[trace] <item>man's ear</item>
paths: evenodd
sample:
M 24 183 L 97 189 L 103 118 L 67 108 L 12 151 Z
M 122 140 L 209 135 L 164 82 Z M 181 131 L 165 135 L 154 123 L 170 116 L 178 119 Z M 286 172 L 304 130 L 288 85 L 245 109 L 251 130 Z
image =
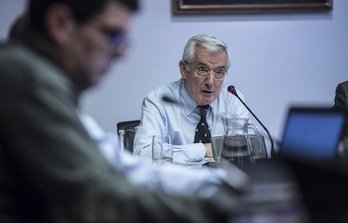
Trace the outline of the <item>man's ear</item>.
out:
M 74 16 L 71 10 L 68 6 L 63 3 L 58 3 L 53 5 L 47 10 L 46 14 L 46 18 L 45 22 L 47 33 L 54 42 L 59 45 L 63 44 L 68 41 L 70 41 L 70 35 L 73 29 L 73 28 L 76 24 Z
M 183 79 L 187 79 L 186 78 L 188 72 L 186 68 L 186 64 L 185 61 L 181 60 L 179 62 L 179 67 L 181 75 Z

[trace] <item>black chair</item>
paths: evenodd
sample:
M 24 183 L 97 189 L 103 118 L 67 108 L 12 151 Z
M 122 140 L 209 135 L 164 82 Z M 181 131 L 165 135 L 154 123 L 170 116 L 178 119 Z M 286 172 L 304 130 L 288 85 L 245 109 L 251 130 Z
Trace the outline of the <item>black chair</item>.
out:
M 140 124 L 140 120 L 132 120 L 130 121 L 124 121 L 117 123 L 117 131 L 120 137 L 121 143 L 123 144 L 122 148 L 131 152 L 132 154 L 133 152 L 133 145 L 135 133 L 135 127 L 139 125 Z

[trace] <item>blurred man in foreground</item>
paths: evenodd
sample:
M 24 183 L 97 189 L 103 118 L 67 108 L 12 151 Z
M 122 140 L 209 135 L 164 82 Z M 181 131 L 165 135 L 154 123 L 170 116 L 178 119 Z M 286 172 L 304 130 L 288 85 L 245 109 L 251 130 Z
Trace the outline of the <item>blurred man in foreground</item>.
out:
M 78 98 L 86 89 L 99 83 L 103 75 L 113 61 L 122 56 L 125 51 L 126 35 L 132 15 L 138 8 L 137 0 L 30 0 L 28 12 L 30 26 L 16 37 L 16 41 L 0 45 L 0 214 L 0 222 L 99 222 L 223 222 L 231 209 L 229 198 L 217 203 L 214 197 L 207 199 L 178 197 L 137 187 L 129 181 L 123 173 L 110 165 L 101 154 L 98 147 L 81 121 L 77 111 Z

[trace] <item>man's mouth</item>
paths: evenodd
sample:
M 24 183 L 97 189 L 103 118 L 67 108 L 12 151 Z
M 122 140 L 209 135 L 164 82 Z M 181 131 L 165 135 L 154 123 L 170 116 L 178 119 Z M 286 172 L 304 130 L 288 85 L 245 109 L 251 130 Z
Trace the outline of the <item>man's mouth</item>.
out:
M 201 91 L 205 94 L 212 94 L 213 92 L 214 91 L 205 90 Z

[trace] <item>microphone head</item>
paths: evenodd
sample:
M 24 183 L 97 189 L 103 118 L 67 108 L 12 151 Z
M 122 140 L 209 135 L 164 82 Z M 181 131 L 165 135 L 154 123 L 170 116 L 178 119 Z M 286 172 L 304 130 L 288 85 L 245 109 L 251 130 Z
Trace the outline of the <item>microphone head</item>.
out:
M 163 96 L 162 98 L 162 102 L 163 101 L 167 103 L 178 104 L 180 103 L 174 99 L 167 96 Z
M 227 90 L 231 93 L 235 95 L 237 95 L 237 93 L 235 87 L 232 85 L 228 86 L 228 89 Z

